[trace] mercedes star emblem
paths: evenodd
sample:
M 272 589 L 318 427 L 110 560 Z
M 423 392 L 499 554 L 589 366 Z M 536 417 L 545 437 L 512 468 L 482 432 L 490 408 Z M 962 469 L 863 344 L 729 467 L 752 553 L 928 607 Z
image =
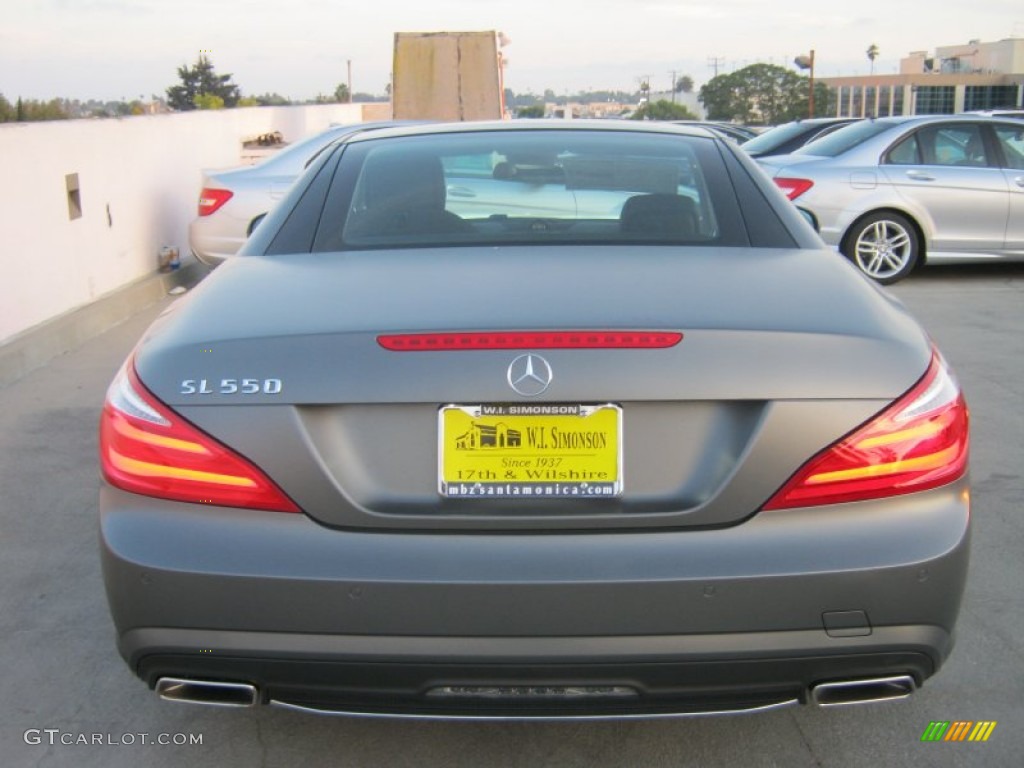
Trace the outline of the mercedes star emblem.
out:
M 519 394 L 525 396 L 537 396 L 546 391 L 553 378 L 552 370 L 549 364 L 543 357 L 532 353 L 518 356 L 510 364 L 507 373 L 507 380 L 511 387 Z

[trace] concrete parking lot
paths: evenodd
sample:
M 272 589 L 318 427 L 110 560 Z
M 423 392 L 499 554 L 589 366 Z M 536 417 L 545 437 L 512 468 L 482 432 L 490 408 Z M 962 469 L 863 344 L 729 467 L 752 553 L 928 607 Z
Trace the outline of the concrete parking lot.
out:
M 806 707 L 738 717 L 631 722 L 478 724 L 356 720 L 306 715 L 273 709 L 229 710 L 162 702 L 129 672 L 115 650 L 113 628 L 106 607 L 96 548 L 97 483 L 96 428 L 104 391 L 125 354 L 168 299 L 0 391 L 0 623 L 4 643 L 0 644 L 0 765 L 5 766 L 442 766 L 787 766 L 1019 766 L 1024 764 L 1024 311 L 1024 265 L 931 268 L 891 289 L 923 322 L 957 370 L 972 409 L 973 557 L 956 650 L 944 669 L 908 701 L 825 710 Z M 996 721 L 989 741 L 922 743 L 921 736 L 931 721 Z

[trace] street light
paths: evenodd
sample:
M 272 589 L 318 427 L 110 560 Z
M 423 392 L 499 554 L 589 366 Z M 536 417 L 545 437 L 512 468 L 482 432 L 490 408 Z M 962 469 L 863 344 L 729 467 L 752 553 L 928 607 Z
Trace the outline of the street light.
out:
M 810 75 L 809 98 L 809 108 L 808 117 L 814 118 L 814 74 L 815 52 L 812 48 L 808 55 L 803 55 L 797 56 L 794 60 L 795 65 L 803 70 L 809 70 Z

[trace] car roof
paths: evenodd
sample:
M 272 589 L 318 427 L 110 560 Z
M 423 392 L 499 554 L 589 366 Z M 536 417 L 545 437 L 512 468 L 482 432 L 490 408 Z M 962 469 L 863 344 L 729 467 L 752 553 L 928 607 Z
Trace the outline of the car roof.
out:
M 969 113 L 951 114 L 905 115 L 865 118 L 876 122 L 894 125 L 903 125 L 915 123 L 944 122 L 996 122 L 1005 121 L 1005 119 L 991 114 Z
M 444 123 L 433 123 L 382 129 L 355 135 L 348 139 L 348 143 L 402 136 L 441 135 L 474 132 L 548 131 L 557 130 L 579 130 L 604 132 L 655 133 L 682 135 L 723 140 L 709 129 L 696 126 L 678 125 L 668 122 L 595 119 L 526 119 L 518 120 L 469 121 Z
M 815 126 L 825 125 L 840 122 L 846 122 L 859 119 L 859 118 L 847 116 L 843 117 L 834 117 L 799 118 L 784 124 L 790 124 L 794 123 Z

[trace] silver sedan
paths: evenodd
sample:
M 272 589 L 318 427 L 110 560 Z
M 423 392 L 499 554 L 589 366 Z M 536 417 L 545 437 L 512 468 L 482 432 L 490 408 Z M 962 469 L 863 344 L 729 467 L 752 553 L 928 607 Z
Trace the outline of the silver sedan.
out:
M 392 122 L 383 121 L 334 126 L 286 147 L 256 165 L 213 171 L 203 171 L 198 204 L 198 215 L 189 226 L 189 242 L 192 253 L 202 262 L 213 267 L 236 253 L 258 222 L 284 195 L 312 158 L 331 142 L 352 134 L 396 124 Z
M 816 219 L 822 238 L 852 260 L 863 273 L 885 285 L 906 277 L 918 265 L 928 262 L 1024 257 L 1024 122 L 976 115 L 880 118 L 850 125 L 789 155 L 758 160 L 788 197 Z

